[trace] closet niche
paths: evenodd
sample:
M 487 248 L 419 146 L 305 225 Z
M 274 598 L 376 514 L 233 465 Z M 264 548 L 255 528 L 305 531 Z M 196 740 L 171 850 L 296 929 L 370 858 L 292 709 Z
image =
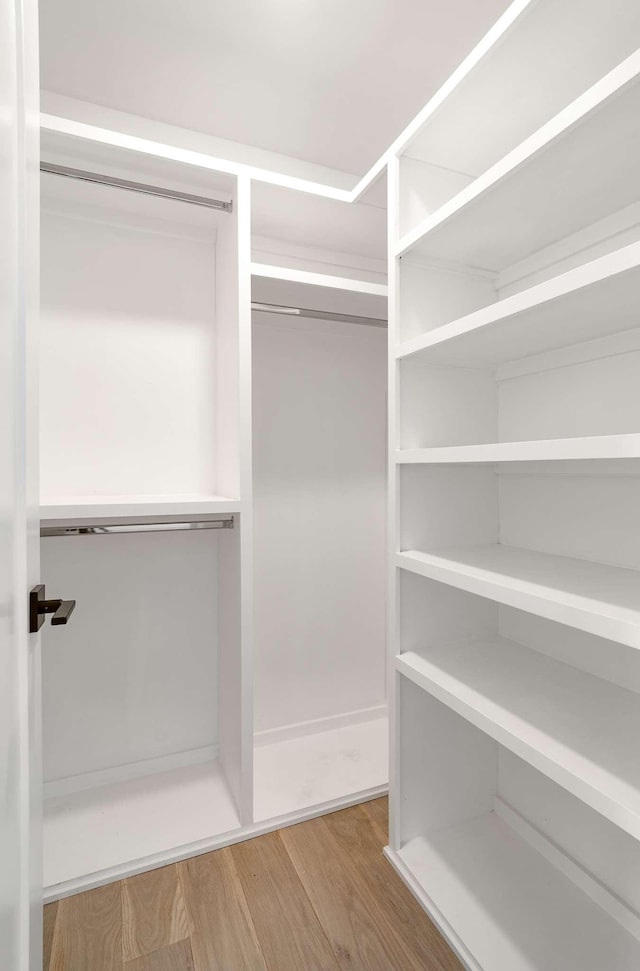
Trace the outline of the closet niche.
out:
M 77 602 L 67 627 L 43 627 L 44 826 L 45 896 L 49 900 L 382 794 L 388 783 L 384 647 L 386 327 L 386 213 L 379 204 L 360 205 L 263 183 L 238 165 L 229 176 L 210 157 L 135 139 L 87 126 L 73 139 L 63 131 L 43 133 L 42 218 L 41 530 L 42 573 L 48 589 Z
M 200 189 L 202 195 L 234 206 L 228 211 L 43 173 L 42 179 L 41 392 L 42 573 L 50 590 L 63 590 L 78 603 L 68 626 L 43 629 L 43 707 L 45 800 L 45 884 L 51 888 L 130 868 L 132 860 L 146 859 L 238 828 L 247 821 L 241 746 L 241 514 L 238 430 L 239 233 L 236 179 L 220 176 Z M 157 172 L 165 184 L 183 187 L 174 170 Z

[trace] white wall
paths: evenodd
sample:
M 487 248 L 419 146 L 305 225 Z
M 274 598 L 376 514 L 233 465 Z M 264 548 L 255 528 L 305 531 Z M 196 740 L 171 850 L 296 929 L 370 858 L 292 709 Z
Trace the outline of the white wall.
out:
M 211 531 L 181 532 L 42 539 L 42 573 L 52 594 L 78 601 L 71 622 L 65 627 L 46 626 L 43 630 L 43 708 L 45 781 L 49 781 L 214 745 L 217 741 L 217 536 Z
M 317 322 L 275 323 L 264 315 L 254 315 L 254 421 L 256 732 L 383 704 L 385 697 L 385 487 L 386 331 L 364 327 Z
M 41 490 L 44 498 L 78 495 L 215 493 L 215 225 L 208 239 L 191 237 L 187 226 L 183 233 L 146 229 L 143 217 L 115 213 L 109 206 L 121 205 L 123 193 L 92 187 L 94 208 L 66 206 L 68 214 L 45 212 L 42 223 L 41 419 Z

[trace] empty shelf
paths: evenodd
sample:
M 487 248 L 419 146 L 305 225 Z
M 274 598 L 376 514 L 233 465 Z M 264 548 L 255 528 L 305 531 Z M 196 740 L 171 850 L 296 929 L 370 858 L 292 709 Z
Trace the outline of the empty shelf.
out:
M 286 282 L 374 295 L 386 297 L 388 290 L 387 285 L 345 277 L 325 274 L 285 267 L 253 262 L 251 266 L 251 273 L 252 277 L 278 280 Z
M 617 435 L 485 444 L 397 450 L 396 461 L 401 464 L 495 463 L 506 462 L 616 459 L 625 458 L 640 458 L 640 434 L 623 434 Z
M 240 499 L 211 495 L 186 495 L 138 495 L 61 497 L 43 501 L 40 507 L 41 521 L 59 524 L 70 522 L 79 523 L 86 521 L 100 519 L 121 519 L 184 516 L 186 520 L 209 515 L 240 512 Z
M 412 839 L 398 851 L 387 851 L 391 860 L 472 971 L 601 971 L 608 969 L 635 971 L 640 965 L 640 943 L 555 865 L 523 839 L 495 811 L 432 835 Z
M 424 258 L 444 260 L 497 272 L 539 250 L 637 201 L 637 172 L 640 165 L 640 139 L 635 121 L 640 110 L 640 86 L 636 82 L 640 68 L 640 52 L 636 52 L 551 120 L 398 242 L 397 256 L 410 251 Z
M 251 265 L 252 279 L 252 298 L 254 302 L 287 307 L 301 308 L 317 312 L 367 317 L 387 320 L 387 285 L 365 281 L 284 267 L 255 263 Z
M 504 638 L 428 650 L 427 658 L 409 651 L 396 659 L 397 669 L 406 677 L 635 837 L 640 838 L 640 763 L 637 742 L 640 732 L 640 695 Z
M 424 363 L 456 365 L 468 367 L 496 367 L 508 361 L 633 329 L 639 327 L 638 296 L 640 285 L 640 243 L 636 242 L 434 329 L 399 345 L 395 357 L 412 359 Z
M 423 576 L 566 625 L 640 649 L 640 571 L 501 545 L 488 545 L 435 550 L 430 552 L 408 551 L 395 554 L 395 565 Z
M 132 862 L 153 859 L 153 865 L 159 865 L 188 855 L 190 845 L 202 841 L 214 842 L 217 836 L 239 828 L 240 824 L 235 805 L 222 770 L 217 761 L 183 768 L 48 799 L 44 806 L 44 884 L 51 898 L 62 892 L 117 879 L 120 872 L 131 873 Z

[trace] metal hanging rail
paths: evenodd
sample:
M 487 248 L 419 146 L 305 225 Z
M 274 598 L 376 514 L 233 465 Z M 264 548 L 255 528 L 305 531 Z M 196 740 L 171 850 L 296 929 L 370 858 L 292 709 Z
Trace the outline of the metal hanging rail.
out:
M 122 533 L 191 530 L 234 529 L 234 519 L 231 517 L 223 519 L 179 522 L 157 522 L 122 524 L 91 524 L 79 526 L 40 526 L 40 537 L 63 537 L 104 535 Z
M 119 188 L 140 193 L 181 202 L 230 213 L 233 211 L 233 202 L 209 198 L 119 178 L 46 162 L 40 162 L 40 172 L 92 183 Z
M 307 309 L 260 302 L 252 302 L 251 309 L 255 311 L 282 315 L 341 322 L 366 326 L 387 328 L 387 319 L 318 310 Z

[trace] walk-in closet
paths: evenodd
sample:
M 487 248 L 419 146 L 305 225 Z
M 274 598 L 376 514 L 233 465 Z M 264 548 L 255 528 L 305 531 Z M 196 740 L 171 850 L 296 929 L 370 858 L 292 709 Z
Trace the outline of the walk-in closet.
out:
M 640 964 L 640 324 L 640 3 L 636 0 L 413 0 L 185 1 L 0 0 L 0 650 L 0 970 L 8 971 L 638 971 Z

